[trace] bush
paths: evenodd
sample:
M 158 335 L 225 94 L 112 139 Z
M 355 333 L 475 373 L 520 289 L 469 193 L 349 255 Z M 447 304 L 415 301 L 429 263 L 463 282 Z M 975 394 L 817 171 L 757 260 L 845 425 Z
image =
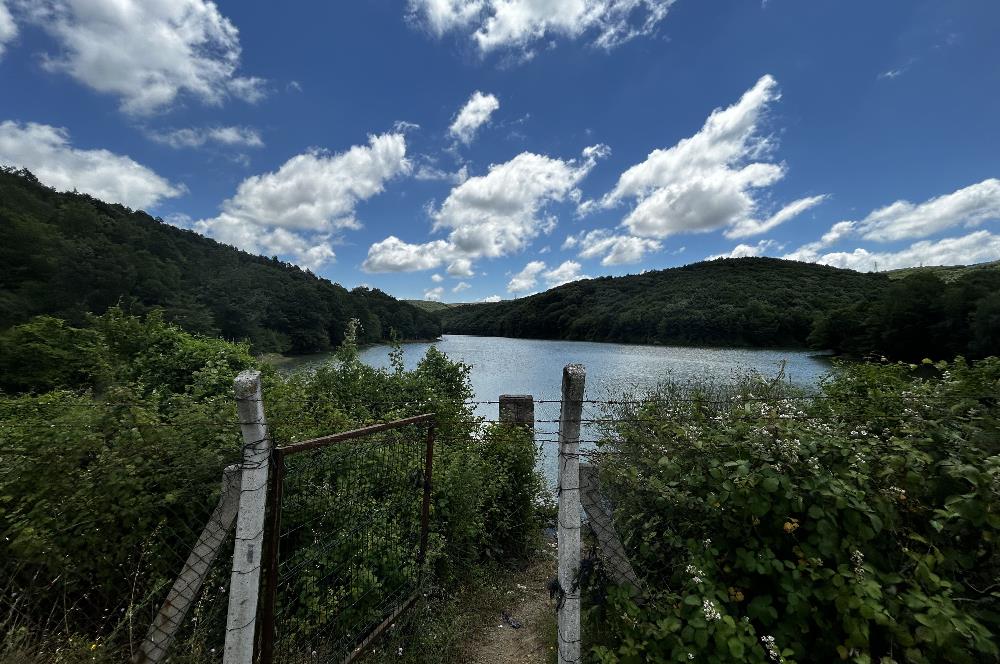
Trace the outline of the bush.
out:
M 139 641 L 218 499 L 223 467 L 240 460 L 242 444 L 232 394 L 233 377 L 242 369 L 256 367 L 263 371 L 265 408 L 272 437 L 278 445 L 427 412 L 435 414 L 438 432 L 432 512 L 431 563 L 441 579 L 450 578 L 461 568 L 518 555 L 534 531 L 534 447 L 523 435 L 499 427 L 483 431 L 469 404 L 468 368 L 431 349 L 415 370 L 405 371 L 397 348 L 393 369 L 375 369 L 359 362 L 351 334 L 335 360 L 312 373 L 283 376 L 252 358 L 246 345 L 193 336 L 153 315 L 141 320 L 113 309 L 82 330 L 50 318 L 34 320 L 0 335 L 0 362 L 16 367 L 19 354 L 39 349 L 36 374 L 6 375 L 0 401 L 0 579 L 4 592 L 0 607 L 0 654 L 28 650 L 68 662 L 77 650 L 119 653 Z M 208 584 L 219 607 L 212 620 L 225 620 L 226 563 L 221 563 Z M 203 661 L 221 633 L 217 623 L 201 635 L 203 643 L 186 642 L 191 661 Z M 288 521 L 304 520 L 325 506 L 316 498 L 290 506 Z M 319 600 L 321 591 L 304 581 L 295 600 L 306 606 Z M 315 478 L 330 480 L 337 466 L 315 466 Z M 369 563 L 375 570 L 386 561 L 374 546 Z M 377 468 L 379 459 L 373 451 L 359 468 Z M 401 507 L 419 509 L 419 491 L 414 498 Z M 355 482 L 373 479 L 363 473 Z
M 789 394 L 775 382 L 751 379 L 723 399 L 711 391 L 691 394 L 667 385 L 642 404 L 618 406 L 599 456 L 603 482 L 613 501 L 620 534 L 647 591 L 634 600 L 624 589 L 606 587 L 607 602 L 590 610 L 595 659 L 604 662 L 743 661 L 970 662 L 997 659 L 996 632 L 1000 622 L 1000 551 L 997 542 L 1000 526 L 1000 361 L 994 358 L 970 366 L 962 360 L 934 366 L 852 364 L 841 366 L 814 397 Z

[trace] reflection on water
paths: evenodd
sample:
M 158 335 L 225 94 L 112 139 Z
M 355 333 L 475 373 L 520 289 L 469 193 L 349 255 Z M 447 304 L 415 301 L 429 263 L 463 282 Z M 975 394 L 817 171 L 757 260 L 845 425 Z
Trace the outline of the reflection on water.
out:
M 562 369 L 568 363 L 582 363 L 587 369 L 586 398 L 598 400 L 611 397 L 625 389 L 652 387 L 667 377 L 680 381 L 725 383 L 751 370 L 774 376 L 784 362 L 785 377 L 797 386 L 812 387 L 831 367 L 825 358 L 804 351 L 759 349 L 647 346 L 589 342 L 555 341 L 455 335 L 445 335 L 438 342 L 404 344 L 404 363 L 409 370 L 414 367 L 432 344 L 453 359 L 473 366 L 470 377 L 476 401 L 496 401 L 500 394 L 532 394 L 536 400 L 559 401 Z M 372 346 L 361 351 L 361 360 L 372 366 L 388 367 L 390 347 Z M 293 371 L 304 370 L 329 360 L 329 354 L 296 358 L 283 365 L 282 370 Z M 555 444 L 542 443 L 542 468 L 551 482 L 555 480 Z M 558 419 L 558 403 L 536 404 L 536 419 L 549 420 Z M 494 420 L 499 415 L 496 403 L 477 406 L 477 414 Z M 539 439 L 554 439 L 555 424 L 538 424 Z M 596 432 L 585 428 L 583 439 L 593 438 Z M 600 415 L 589 407 L 584 417 Z

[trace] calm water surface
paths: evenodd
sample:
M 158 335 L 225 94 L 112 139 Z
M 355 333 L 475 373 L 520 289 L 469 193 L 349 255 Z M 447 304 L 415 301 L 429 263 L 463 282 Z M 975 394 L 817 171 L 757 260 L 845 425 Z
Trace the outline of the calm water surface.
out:
M 560 395 L 562 368 L 569 363 L 582 363 L 587 369 L 585 398 L 599 400 L 613 397 L 623 389 L 651 388 L 667 377 L 680 381 L 711 382 L 731 382 L 734 377 L 752 370 L 774 376 L 784 362 L 786 378 L 799 386 L 812 387 L 831 367 L 825 358 L 806 351 L 625 345 L 608 343 L 536 340 L 455 335 L 445 335 L 437 342 L 404 344 L 404 362 L 408 369 L 413 368 L 432 344 L 452 359 L 472 365 L 471 381 L 477 401 L 496 401 L 501 394 L 532 394 L 535 399 L 557 401 Z M 388 367 L 390 347 L 372 346 L 361 351 L 361 359 L 371 366 Z M 297 358 L 283 365 L 281 369 L 292 371 L 307 370 L 329 360 L 329 354 Z M 542 443 L 542 468 L 550 479 L 555 477 L 554 445 Z M 536 419 L 557 419 L 558 403 L 536 405 Z M 492 419 L 498 418 L 497 404 L 477 405 L 477 414 Z M 538 440 L 554 439 L 555 425 L 538 424 Z M 595 431 L 584 429 L 583 439 L 594 438 Z M 597 416 L 598 412 L 588 409 L 584 416 Z

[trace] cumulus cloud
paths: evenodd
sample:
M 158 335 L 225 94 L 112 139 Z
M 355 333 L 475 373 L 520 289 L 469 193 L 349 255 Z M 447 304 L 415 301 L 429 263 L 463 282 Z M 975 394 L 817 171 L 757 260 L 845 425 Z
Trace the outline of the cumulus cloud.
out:
M 425 300 L 436 301 L 440 301 L 443 296 L 444 292 L 444 287 L 435 287 L 424 291 L 423 296 Z
M 1000 236 L 981 229 L 961 237 L 947 238 L 935 241 L 925 240 L 917 242 L 904 249 L 893 252 L 881 252 L 860 248 L 847 252 L 833 252 L 802 259 L 796 252 L 785 256 L 786 259 L 802 260 L 861 271 L 881 271 L 916 266 L 970 264 L 1000 259 Z
M 448 273 L 453 276 L 470 276 L 473 259 L 505 256 L 522 250 L 537 236 L 551 231 L 556 225 L 556 218 L 546 212 L 550 204 L 572 199 L 578 201 L 580 194 L 576 184 L 591 170 L 602 151 L 588 148 L 582 160 L 562 160 L 527 152 L 521 153 L 508 162 L 491 166 L 487 174 L 470 178 L 453 189 L 441 206 L 430 210 L 434 232 L 447 232 L 447 239 L 420 244 L 409 244 L 393 236 L 371 246 L 363 268 L 368 271 L 403 271 L 429 269 L 448 263 Z
M 798 260 L 806 262 L 812 262 L 819 256 L 820 251 L 835 244 L 841 240 L 852 235 L 855 227 L 855 222 L 851 221 L 843 221 L 835 224 L 818 240 L 803 245 L 790 254 L 786 254 L 785 258 L 792 260 Z
M 861 221 L 856 222 L 857 229 L 864 238 L 877 241 L 892 241 L 925 237 L 956 226 L 973 227 L 988 221 L 1000 219 L 1000 179 L 991 178 L 951 193 L 936 197 L 919 204 L 914 204 L 904 200 L 900 200 L 874 211 Z
M 555 268 L 549 270 L 543 261 L 530 261 L 521 271 L 514 275 L 508 284 L 507 290 L 512 293 L 531 291 L 536 288 L 539 277 L 543 278 L 549 288 L 582 279 L 589 279 L 590 277 L 580 272 L 582 266 L 576 261 L 566 261 Z
M 174 148 L 197 148 L 209 143 L 235 147 L 262 147 L 264 144 L 257 130 L 248 127 L 230 126 L 199 128 L 184 128 L 160 131 L 153 131 L 148 134 L 151 139 Z
M 524 152 L 505 163 L 491 166 L 487 175 L 472 177 L 453 189 L 440 208 L 433 213 L 435 230 L 449 230 L 449 240 L 459 252 L 470 257 L 497 257 L 523 249 L 530 240 L 554 227 L 556 218 L 544 214 L 547 204 L 580 197 L 576 186 L 595 164 L 595 158 L 589 155 L 580 163 Z
M 573 39 L 586 37 L 594 46 L 609 50 L 638 36 L 650 34 L 665 17 L 674 0 L 409 0 L 410 17 L 438 38 L 449 31 L 469 37 L 482 54 L 500 50 L 520 51 L 529 57 L 534 44 L 557 37 Z
M 20 4 L 25 19 L 42 27 L 59 43 L 58 55 L 48 55 L 43 62 L 47 69 L 66 73 L 81 83 L 97 91 L 118 96 L 123 110 L 133 114 L 149 114 L 170 105 L 183 93 L 209 104 L 220 104 L 228 95 L 254 102 L 264 94 L 264 79 L 237 75 L 241 53 L 238 30 L 209 0 L 177 0 L 153 2 L 138 0 L 39 0 Z
M 453 287 L 452 290 L 453 293 L 459 293 L 472 287 L 469 283 L 462 281 L 464 282 L 460 282 Z
M 683 232 L 706 232 L 724 228 L 728 237 L 745 237 L 767 231 L 821 202 L 825 197 L 815 196 L 794 201 L 764 220 L 758 220 L 756 216 L 760 210 L 759 191 L 784 178 L 785 169 L 783 165 L 766 161 L 767 156 L 773 149 L 773 141 L 761 132 L 761 126 L 770 105 L 780 97 L 775 79 L 766 74 L 732 106 L 712 112 L 699 132 L 669 148 L 653 150 L 643 162 L 631 167 L 622 174 L 613 190 L 600 201 L 601 207 L 610 208 L 632 199 L 636 203 L 621 223 L 633 236 L 660 239 Z M 582 212 L 594 208 L 592 203 L 580 207 Z
M 455 277 L 470 277 L 474 276 L 471 260 L 463 258 L 457 258 L 448 265 L 446 270 L 449 275 Z
M 501 301 L 503 298 L 499 295 L 494 294 L 481 299 L 480 302 L 487 303 L 493 303 Z
M 739 244 L 728 253 L 718 254 L 706 257 L 706 260 L 713 260 L 721 258 L 732 258 L 755 257 L 764 255 L 767 251 L 777 246 L 773 240 L 762 240 L 754 245 L 744 244 Z
M 436 273 L 431 275 L 431 281 L 435 283 L 439 283 L 443 281 L 445 279 L 440 274 L 436 274 Z
M 546 264 L 542 261 L 531 261 L 519 272 L 512 277 L 507 286 L 507 290 L 512 293 L 518 293 L 533 290 L 536 286 L 538 277 L 546 268 Z
M 59 190 L 66 191 L 75 189 L 103 200 L 121 203 L 133 208 L 148 208 L 156 205 L 161 199 L 179 196 L 185 188 L 173 184 L 150 169 L 125 156 L 102 149 L 81 149 L 72 147 L 67 129 L 43 124 L 6 121 L 0 123 L 0 163 L 29 169 L 44 183 Z
M 3 56 L 7 44 L 11 42 L 18 35 L 18 28 L 11 14 L 4 1 L 0 0 L 0 57 Z
M 466 145 L 471 143 L 480 127 L 487 123 L 492 115 L 500 106 L 498 98 L 492 94 L 484 94 L 479 91 L 475 91 L 456 116 L 449 128 L 450 135 Z
M 247 178 L 239 186 L 235 195 L 224 202 L 220 216 L 195 223 L 196 230 L 249 251 L 290 256 L 300 264 L 315 270 L 335 257 L 329 240 L 336 231 L 360 228 L 354 214 L 357 204 L 382 192 L 387 181 L 409 170 L 404 136 L 400 134 L 385 134 L 370 137 L 368 146 L 353 146 L 345 152 L 336 154 L 315 150 L 292 157 L 276 171 Z
M 450 249 L 447 242 L 440 240 L 422 244 L 407 243 L 395 236 L 390 236 L 385 239 L 370 246 L 367 257 L 362 266 L 363 270 L 370 272 L 402 272 L 417 271 L 437 268 L 443 264 Z
M 563 249 L 579 248 L 579 258 L 592 259 L 602 255 L 601 264 L 606 266 L 626 264 L 633 264 L 641 261 L 648 252 L 654 252 L 662 249 L 662 242 L 655 240 L 625 235 L 617 235 L 605 229 L 599 229 L 582 233 L 575 236 L 568 236 L 563 245 Z
M 550 288 L 574 281 L 584 279 L 592 278 L 580 272 L 582 265 L 576 261 L 564 261 L 564 262 L 557 267 L 544 273 L 543 277 Z
M 792 260 L 817 261 L 825 249 L 847 238 L 855 236 L 877 242 L 888 242 L 926 237 L 956 227 L 972 228 L 989 221 L 1000 220 L 1000 180 L 991 178 L 947 194 L 935 197 L 918 204 L 900 200 L 875 210 L 860 220 L 849 220 L 837 222 L 819 240 L 805 244 L 786 256 Z

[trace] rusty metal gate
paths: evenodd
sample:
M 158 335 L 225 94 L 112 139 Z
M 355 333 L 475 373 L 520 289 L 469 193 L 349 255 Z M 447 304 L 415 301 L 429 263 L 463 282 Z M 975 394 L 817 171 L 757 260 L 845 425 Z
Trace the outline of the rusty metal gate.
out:
M 357 658 L 418 596 L 427 551 L 435 427 L 431 413 L 274 448 L 269 496 L 265 580 L 261 609 L 258 648 L 260 664 L 279 662 L 350 662 Z

